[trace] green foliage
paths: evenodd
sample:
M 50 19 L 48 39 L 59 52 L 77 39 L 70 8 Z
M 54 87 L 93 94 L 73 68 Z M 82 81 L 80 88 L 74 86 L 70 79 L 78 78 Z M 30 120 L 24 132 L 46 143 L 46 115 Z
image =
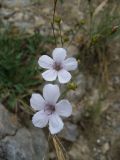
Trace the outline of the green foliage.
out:
M 42 47 L 39 47 L 41 43 L 53 43 L 52 38 L 46 37 L 48 38 L 43 37 L 39 35 L 35 35 L 31 37 L 25 38 L 14 38 L 6 34 L 2 34 L 0 37 L 0 88 L 0 100 L 6 102 L 6 106 L 10 108 L 14 108 L 18 102 L 19 98 L 21 101 L 22 97 L 27 98 L 31 93 L 33 89 L 37 90 L 36 85 L 39 86 L 42 82 L 39 75 L 40 75 L 40 69 L 38 72 L 38 67 L 37 60 L 38 62 L 38 57 L 46 51 Z
M 65 1 L 63 0 L 58 0 L 62 3 Z

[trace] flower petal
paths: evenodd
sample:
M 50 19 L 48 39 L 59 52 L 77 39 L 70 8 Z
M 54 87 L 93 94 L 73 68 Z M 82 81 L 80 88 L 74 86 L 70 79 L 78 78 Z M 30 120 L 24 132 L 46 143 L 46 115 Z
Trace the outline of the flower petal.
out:
M 46 126 L 48 122 L 48 117 L 43 110 L 38 112 L 33 116 L 32 121 L 35 127 L 42 128 Z
M 57 103 L 55 107 L 56 109 L 57 114 L 61 116 L 68 117 L 72 114 L 72 107 L 68 100 L 64 100 L 66 99 L 62 100 L 58 103 Z
M 66 70 L 70 71 L 71 70 L 75 70 L 77 68 L 78 64 L 77 60 L 75 58 L 71 57 L 72 58 L 67 58 L 64 62 L 64 66 Z
M 45 101 L 41 95 L 36 93 L 33 93 L 30 99 L 30 104 L 33 109 L 37 111 L 40 110 L 42 110 L 43 109 L 45 105 Z
M 56 85 L 48 84 L 44 86 L 43 91 L 43 96 L 47 102 L 49 102 L 51 104 L 55 104 L 57 101 L 60 95 L 60 91 L 58 86 Z
M 65 83 L 69 82 L 71 78 L 71 74 L 67 71 L 63 69 L 59 71 L 58 74 L 58 78 L 60 83 Z
M 57 71 L 52 69 L 51 69 L 49 70 L 48 70 L 42 73 L 43 78 L 47 81 L 54 81 L 57 77 Z
M 51 133 L 51 134 L 55 134 L 61 131 L 62 130 L 64 125 L 61 118 L 55 113 L 53 114 L 49 117 L 49 129 Z
M 52 58 L 46 55 L 44 55 L 40 57 L 38 61 L 38 64 L 43 68 L 48 69 L 52 68 L 53 62 L 54 62 Z
M 63 48 L 55 48 L 53 51 L 52 56 L 53 54 L 53 59 L 57 62 L 61 62 L 65 59 L 66 55 L 66 50 Z

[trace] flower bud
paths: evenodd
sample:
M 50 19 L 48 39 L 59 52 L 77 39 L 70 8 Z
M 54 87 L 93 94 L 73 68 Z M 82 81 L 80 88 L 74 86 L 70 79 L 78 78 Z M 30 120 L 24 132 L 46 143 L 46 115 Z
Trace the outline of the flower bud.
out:
M 77 84 L 73 82 L 72 82 L 68 84 L 68 89 L 71 90 L 76 90 L 77 86 Z
M 61 21 L 61 17 L 57 16 L 55 18 L 55 22 L 58 24 L 60 24 L 62 20 Z

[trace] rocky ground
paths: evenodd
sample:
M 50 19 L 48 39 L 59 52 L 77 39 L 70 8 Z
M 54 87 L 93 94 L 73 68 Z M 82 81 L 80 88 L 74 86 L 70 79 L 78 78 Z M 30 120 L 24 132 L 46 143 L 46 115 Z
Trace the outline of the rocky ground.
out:
M 120 92 L 120 54 L 119 56 L 120 47 L 119 43 L 115 42 L 115 45 L 112 44 L 110 50 L 115 53 L 109 66 L 109 76 L 108 85 L 102 91 L 98 84 L 98 80 L 93 77 L 84 75 L 83 73 L 79 74 L 76 79 L 78 87 L 75 91 L 70 91 L 67 95 L 73 104 L 74 112 L 72 116 L 69 120 L 65 122 L 65 129 L 61 132 L 59 136 L 64 144 L 65 148 L 69 155 L 71 160 L 120 160 Z M 48 144 L 44 134 L 42 130 L 34 128 L 29 124 L 27 127 L 22 125 L 14 114 L 10 113 L 0 104 L 0 160 L 42 160 L 45 154 L 52 160 L 56 159 L 54 152 L 50 150 L 50 153 L 48 153 Z M 51 0 L 46 1 L 42 0 L 34 2 L 29 0 L 0 0 L 0 17 L 1 21 L 6 27 L 10 26 L 13 33 L 26 33 L 32 35 L 37 29 L 42 35 L 47 35 L 51 34 L 51 24 L 50 24 L 53 11 L 53 5 Z M 65 32 L 70 30 L 73 24 L 80 20 L 84 17 L 84 13 L 80 10 L 81 6 L 81 0 L 66 0 L 63 6 L 59 5 L 57 12 L 57 14 L 62 16 L 63 21 L 62 23 L 63 31 Z M 68 50 L 73 53 L 77 53 L 79 50 L 78 45 L 75 40 L 69 47 Z M 1 30 L 4 30 L 5 28 L 1 27 Z M 99 3 L 102 1 L 98 1 Z
M 45 155 L 47 152 L 48 143 L 42 130 L 38 130 L 38 129 L 31 127 L 33 126 L 24 127 L 20 124 L 17 118 L 14 114 L 10 113 L 6 110 L 4 106 L 0 105 L 0 160 L 27 160 L 27 159 L 31 160 L 35 160 L 42 159 Z

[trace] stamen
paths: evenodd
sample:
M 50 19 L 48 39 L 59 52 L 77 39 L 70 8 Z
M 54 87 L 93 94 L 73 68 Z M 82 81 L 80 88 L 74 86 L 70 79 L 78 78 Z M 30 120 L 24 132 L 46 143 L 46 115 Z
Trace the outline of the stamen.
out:
M 63 68 L 61 63 L 55 62 L 53 66 L 53 70 L 54 69 L 58 71 L 62 69 Z
M 46 104 L 44 111 L 49 115 L 51 115 L 55 110 L 55 106 L 50 104 Z

